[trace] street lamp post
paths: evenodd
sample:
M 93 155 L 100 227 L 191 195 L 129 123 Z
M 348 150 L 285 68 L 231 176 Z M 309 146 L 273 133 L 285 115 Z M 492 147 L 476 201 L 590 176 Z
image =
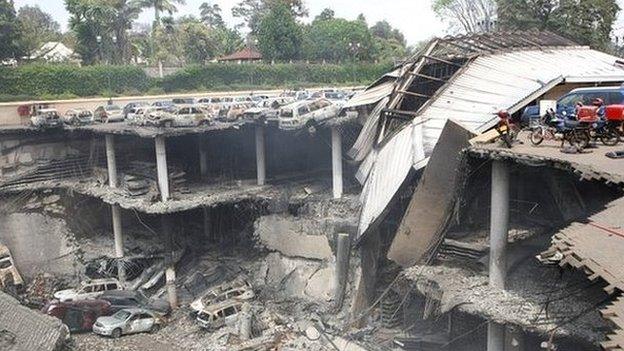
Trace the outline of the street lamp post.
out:
M 102 60 L 102 49 L 101 47 L 102 37 L 101 35 L 97 35 L 96 37 L 96 41 L 98 46 L 98 60 L 100 64 Z

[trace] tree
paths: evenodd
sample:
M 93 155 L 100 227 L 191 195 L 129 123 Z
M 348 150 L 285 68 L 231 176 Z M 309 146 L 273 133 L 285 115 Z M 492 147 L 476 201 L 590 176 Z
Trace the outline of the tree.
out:
M 31 56 L 34 52 L 40 48 L 43 43 L 50 41 L 57 41 L 61 39 L 60 26 L 50 15 L 41 10 L 39 6 L 29 6 L 27 5 L 20 8 L 18 12 L 17 17 L 21 31 L 20 46 L 26 56 Z
M 322 10 L 322 11 L 319 15 L 315 17 L 315 21 L 317 21 L 330 20 L 335 18 L 335 11 L 329 8 L 326 8 Z
M 408 52 L 406 46 L 405 36 L 397 29 L 393 28 L 386 20 L 378 22 L 370 28 L 370 30 L 374 38 L 375 44 L 375 59 L 381 61 L 388 61 L 394 59 L 406 57 Z
M 21 36 L 19 25 L 17 21 L 16 14 L 13 3 L 13 1 L 7 0 L 0 0 L 0 61 L 9 58 L 18 58 L 23 54 L 19 45 L 20 36 Z
M 154 23 L 156 27 L 160 24 L 160 13 L 167 12 L 171 16 L 174 12 L 178 12 L 175 4 L 179 4 L 184 5 L 186 0 L 141 0 L 141 6 L 144 8 L 154 8 Z
M 549 30 L 561 34 L 574 40 L 580 44 L 593 46 L 600 49 L 607 49 L 610 45 L 610 34 L 620 8 L 616 0 L 498 0 L 500 24 L 502 28 L 512 30 L 525 30 L 530 29 Z
M 436 14 L 443 19 L 450 21 L 451 29 L 461 32 L 470 33 L 486 32 L 494 30 L 497 12 L 497 8 L 495 0 L 434 0 L 433 5 L 433 9 Z
M 349 21 L 343 18 L 338 18 L 321 20 L 317 17 L 305 30 L 304 56 L 308 59 L 320 61 L 320 60 L 336 62 L 354 60 L 372 60 L 374 48 L 372 35 L 364 22 L 357 20 L 353 21 Z
M 210 5 L 209 3 L 205 2 L 200 5 L 200 13 L 202 21 L 207 25 L 212 28 L 222 27 L 225 26 L 222 16 L 222 10 L 218 4 L 214 4 Z
M 215 56 L 218 44 L 213 32 L 203 23 L 199 21 L 189 21 L 180 25 L 180 30 L 182 38 L 185 61 L 188 63 L 196 63 L 203 64 L 211 58 Z
M 273 4 L 269 11 L 261 20 L 258 26 L 258 31 L 257 35 L 259 48 L 265 58 L 271 60 L 285 61 L 299 58 L 302 39 L 302 33 L 300 25 L 297 22 L 294 14 L 286 2 L 278 2 Z
M 75 34 L 76 42 L 75 51 L 81 56 L 83 63 L 87 65 L 111 60 L 111 54 L 114 50 L 115 44 L 111 34 L 112 30 L 111 28 L 116 16 L 116 11 L 110 2 L 98 2 L 87 0 L 65 0 L 66 8 L 70 14 L 69 26 Z
M 115 12 L 113 22 L 111 25 L 112 29 L 115 34 L 116 42 L 115 49 L 113 53 L 113 63 L 127 63 L 130 59 L 131 56 L 129 42 L 127 32 L 132 28 L 132 24 L 138 17 L 142 9 L 142 3 L 138 0 L 113 0 L 112 6 Z
M 304 17 L 308 15 L 308 11 L 305 6 L 302 0 L 243 0 L 232 8 L 232 14 L 235 18 L 239 18 L 243 20 L 243 24 L 249 28 L 252 35 L 255 35 L 258 31 L 260 22 L 264 16 L 268 14 L 273 7 L 285 5 L 290 11 L 292 16 L 296 18 Z

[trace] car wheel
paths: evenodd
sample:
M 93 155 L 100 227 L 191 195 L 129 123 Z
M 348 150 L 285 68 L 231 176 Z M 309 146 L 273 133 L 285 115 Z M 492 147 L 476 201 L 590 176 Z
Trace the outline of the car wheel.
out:
M 103 116 L 101 119 L 101 123 L 108 123 L 108 118 L 107 116 Z
M 157 333 L 160 329 L 160 325 L 158 324 L 153 324 L 150 330 L 150 333 Z
M 115 328 L 111 333 L 111 337 L 115 339 L 117 339 L 122 336 L 122 332 L 120 328 Z
M 165 121 L 163 124 L 164 127 L 169 128 L 173 127 L 173 125 L 172 121 Z

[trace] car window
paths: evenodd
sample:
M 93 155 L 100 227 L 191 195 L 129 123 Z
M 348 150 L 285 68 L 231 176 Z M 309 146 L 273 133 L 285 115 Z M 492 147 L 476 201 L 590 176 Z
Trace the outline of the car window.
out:
M 106 285 L 106 290 L 116 290 L 117 288 L 117 284 L 115 283 L 110 283 Z
M 605 100 L 606 105 L 613 104 L 620 104 L 624 101 L 624 97 L 623 97 L 621 92 L 620 91 L 616 91 L 614 92 L 610 92 L 606 94 L 607 96 Z
M 223 310 L 225 317 L 227 317 L 236 314 L 237 312 L 234 306 L 230 306 Z
M 90 293 L 94 291 L 94 286 L 85 286 L 82 290 L 82 292 L 86 293 Z
M 331 102 L 324 100 L 322 100 L 318 102 L 319 108 L 325 108 L 331 105 Z
M 235 291 L 230 291 L 228 294 L 228 298 L 240 296 L 242 294 L 242 290 L 233 290 Z
M 130 321 L 134 321 L 139 319 L 140 318 L 140 314 L 135 314 L 137 315 L 133 315 L 129 320 Z
M 580 93 L 574 93 L 565 96 L 558 101 L 558 105 L 565 106 L 572 106 L 577 102 L 582 100 L 582 97 Z
M 93 292 L 100 292 L 105 290 L 105 285 L 103 284 L 98 284 L 93 286 Z
M 139 315 L 139 318 L 142 319 L 148 319 L 152 318 L 149 314 L 145 313 L 143 313 Z
M 217 312 L 217 317 L 219 318 L 223 318 L 224 316 L 224 312 L 225 311 L 221 310 Z
M 178 113 L 179 114 L 188 114 L 189 112 L 188 113 L 188 108 L 183 108 L 179 110 Z
M 298 113 L 299 115 L 303 115 L 309 113 L 310 111 L 308 107 L 308 106 L 303 105 L 305 106 L 302 106 L 298 108 Z

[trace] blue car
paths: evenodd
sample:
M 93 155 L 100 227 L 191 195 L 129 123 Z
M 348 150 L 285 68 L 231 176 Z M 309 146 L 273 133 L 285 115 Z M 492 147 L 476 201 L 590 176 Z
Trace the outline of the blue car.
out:
M 622 104 L 624 101 L 624 87 L 620 86 L 616 86 L 614 87 L 600 87 L 578 88 L 571 91 L 557 100 L 557 110 L 556 112 L 558 116 L 571 116 L 575 115 L 575 106 L 577 102 L 581 102 L 585 105 L 591 105 L 593 100 L 597 98 L 603 99 L 605 105 Z M 528 124 L 530 120 L 539 118 L 539 105 L 532 105 L 526 107 L 522 115 L 522 124 Z

